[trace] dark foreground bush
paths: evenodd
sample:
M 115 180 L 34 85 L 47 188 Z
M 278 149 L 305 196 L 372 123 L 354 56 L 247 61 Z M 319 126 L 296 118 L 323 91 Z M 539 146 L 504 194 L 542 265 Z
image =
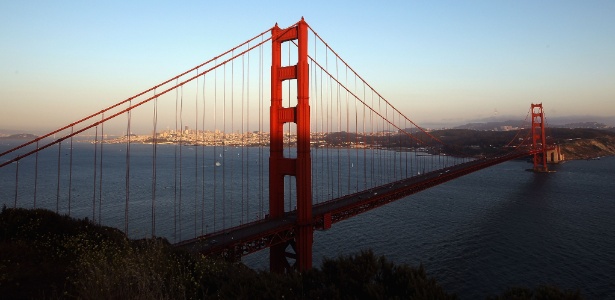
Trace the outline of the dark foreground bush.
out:
M 404 265 L 394 265 L 383 257 L 377 257 L 370 251 L 334 259 L 325 259 L 321 267 L 305 272 L 284 275 L 252 270 L 240 264 L 218 261 L 187 253 L 175 248 L 163 239 L 129 240 L 118 230 L 93 224 L 87 220 L 76 220 L 44 210 L 3 209 L 0 215 L 0 294 L 2 299 L 31 299 L 54 298 L 97 299 L 195 299 L 208 298 L 233 299 L 455 299 L 454 295 L 446 293 L 434 279 L 428 277 L 421 266 L 417 269 Z M 493 299 L 580 299 L 579 293 L 562 292 L 556 288 L 540 287 L 534 290 L 522 289 L 512 289 Z

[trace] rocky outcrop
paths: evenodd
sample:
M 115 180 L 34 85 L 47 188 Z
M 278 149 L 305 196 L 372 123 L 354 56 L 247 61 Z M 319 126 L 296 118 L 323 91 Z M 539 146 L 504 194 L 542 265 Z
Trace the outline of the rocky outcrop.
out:
M 564 155 L 566 160 L 583 159 L 589 159 L 598 157 L 615 155 L 615 137 L 609 136 L 603 136 L 605 137 L 600 137 L 588 139 L 578 139 L 562 141 L 560 143 L 561 150 Z

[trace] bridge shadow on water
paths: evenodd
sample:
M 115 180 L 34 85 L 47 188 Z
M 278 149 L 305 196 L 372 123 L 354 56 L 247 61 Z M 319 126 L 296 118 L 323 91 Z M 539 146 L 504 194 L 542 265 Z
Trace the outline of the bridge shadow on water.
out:
M 465 184 L 469 182 L 480 182 L 480 190 L 471 196 L 462 195 L 454 201 L 470 201 L 470 205 L 461 204 L 466 208 L 474 211 L 474 216 L 467 219 L 468 223 L 459 225 L 449 242 L 432 262 L 426 263 L 428 271 L 433 271 L 444 286 L 457 293 L 463 298 L 473 299 L 500 293 L 507 288 L 517 286 L 534 287 L 540 284 L 555 285 L 562 289 L 579 290 L 587 297 L 595 291 L 603 291 L 610 283 L 601 273 L 609 273 L 608 269 L 591 248 L 604 249 L 605 241 L 600 241 L 599 235 L 587 232 L 586 226 L 593 228 L 595 224 L 585 225 L 582 220 L 592 219 L 592 215 L 578 208 L 583 203 L 568 190 L 570 184 L 563 173 L 532 173 L 523 171 L 524 163 L 514 161 L 467 176 L 450 185 Z M 566 166 L 552 166 L 555 171 Z M 598 292 L 595 296 L 607 296 Z
M 450 263 L 457 266 L 451 274 L 464 295 L 480 296 L 476 292 L 481 291 L 486 293 L 495 294 L 510 286 L 531 286 L 553 277 L 545 268 L 536 268 L 531 261 L 539 260 L 549 246 L 549 233 L 556 229 L 551 226 L 555 218 L 552 209 L 551 199 L 544 196 L 550 182 L 549 174 L 527 173 L 515 174 L 521 178 L 510 181 L 512 188 L 504 188 L 496 184 L 488 186 L 490 181 L 486 181 L 477 194 L 484 203 L 474 203 L 484 207 L 476 214 L 475 219 L 460 228 L 460 237 L 454 241 L 459 246 L 450 248 L 459 252 L 446 256 L 460 258 Z M 506 169 L 492 171 L 505 178 L 515 176 Z M 513 172 L 523 172 L 520 168 Z

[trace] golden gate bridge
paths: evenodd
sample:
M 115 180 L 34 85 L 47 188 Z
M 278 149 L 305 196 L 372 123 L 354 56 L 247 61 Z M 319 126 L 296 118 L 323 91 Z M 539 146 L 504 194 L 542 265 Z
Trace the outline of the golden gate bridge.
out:
M 270 253 L 270 268 L 275 271 L 312 268 L 313 230 L 328 229 L 333 224 L 431 187 L 499 163 L 532 155 L 534 172 L 548 172 L 547 153 L 553 146 L 547 145 L 542 104 L 531 104 L 531 121 L 523 137 L 513 139 L 505 151 L 489 157 L 466 156 L 460 146 L 449 145 L 408 118 L 343 60 L 303 19 L 294 25 L 281 29 L 277 25 L 209 60 L 136 95 L 25 143 L 0 149 L 0 192 L 5 206 L 45 208 L 120 228 L 129 236 L 162 236 L 191 251 L 233 259 L 267 248 Z M 136 135 L 138 130 L 152 134 Z

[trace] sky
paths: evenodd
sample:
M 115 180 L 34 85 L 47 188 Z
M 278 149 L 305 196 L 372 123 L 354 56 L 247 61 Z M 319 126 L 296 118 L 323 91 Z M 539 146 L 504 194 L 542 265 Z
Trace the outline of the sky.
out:
M 421 124 L 461 124 L 478 119 L 501 115 L 524 118 L 531 103 L 543 103 L 548 117 L 586 115 L 615 118 L 615 1 L 303 1 L 172 1 L 16 1 L 0 0 L 0 130 L 50 131 L 124 99 L 211 58 L 278 23 L 282 28 L 291 25 L 303 17 L 317 33 L 377 91 L 413 120 Z

